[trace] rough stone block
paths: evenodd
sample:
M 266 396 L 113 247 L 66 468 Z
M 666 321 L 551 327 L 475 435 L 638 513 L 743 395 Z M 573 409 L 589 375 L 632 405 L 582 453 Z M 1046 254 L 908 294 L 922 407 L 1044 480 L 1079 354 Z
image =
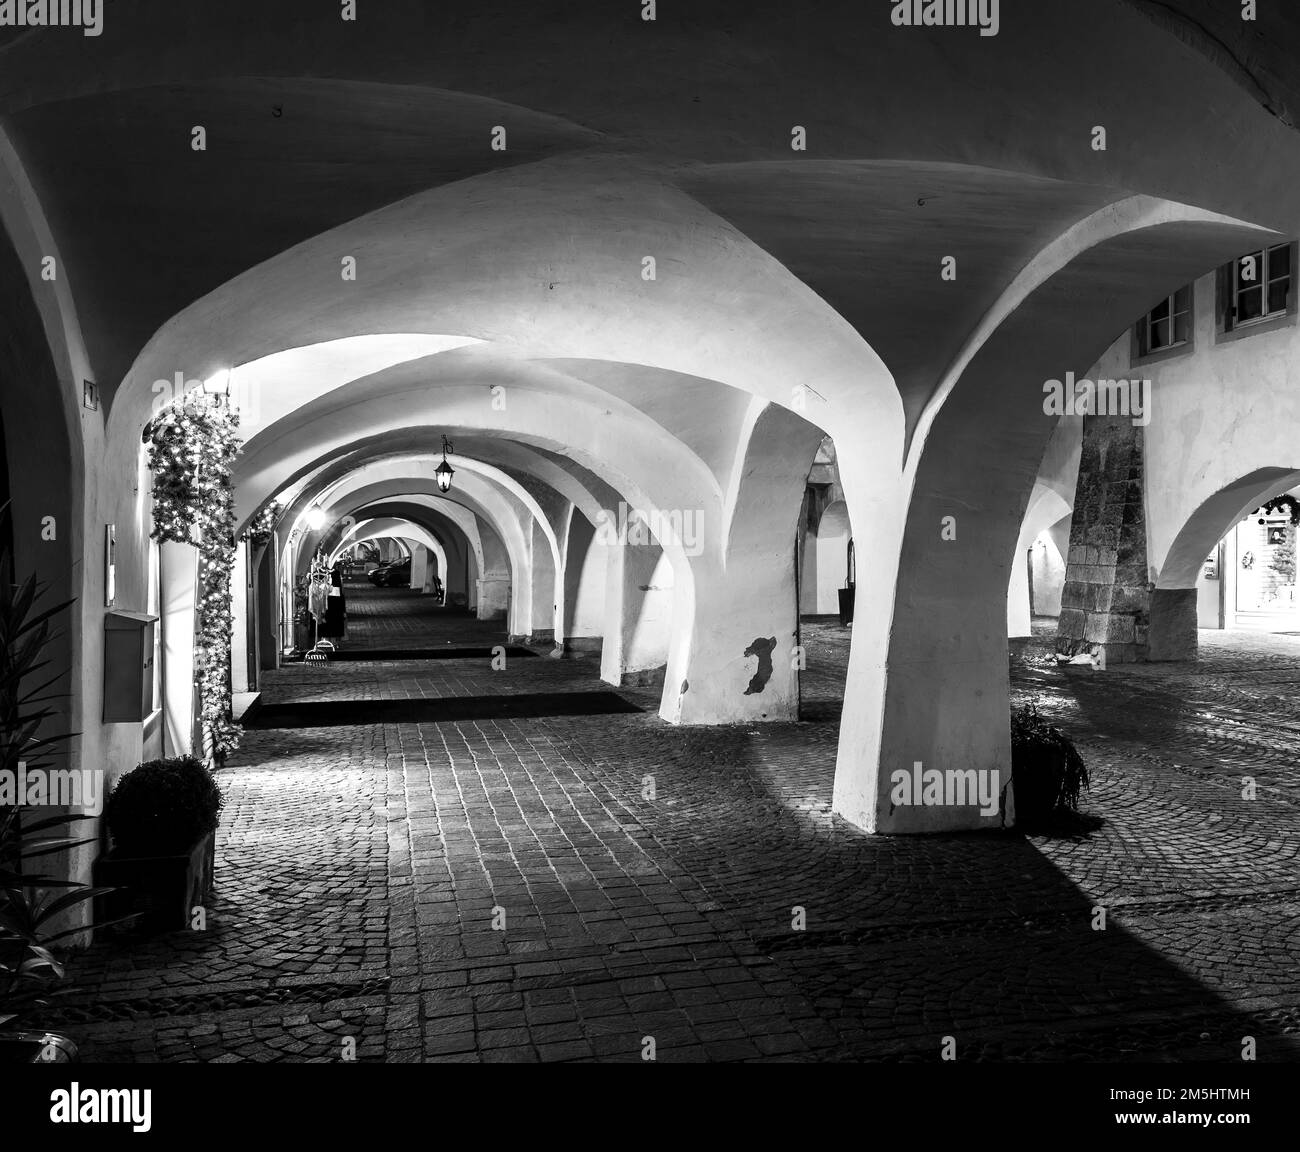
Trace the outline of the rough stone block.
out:
M 1082 639 L 1085 630 L 1086 616 L 1084 612 L 1076 608 L 1063 608 L 1058 619 L 1058 638 L 1077 639 Z
M 1149 595 L 1145 586 L 1119 585 L 1114 589 L 1111 601 L 1111 608 L 1113 612 L 1131 614 L 1145 613 L 1149 603 Z
M 1136 642 L 1135 629 L 1135 622 L 1133 617 L 1124 615 L 1111 615 L 1107 620 L 1105 640 L 1108 644 L 1113 643 L 1131 644 Z

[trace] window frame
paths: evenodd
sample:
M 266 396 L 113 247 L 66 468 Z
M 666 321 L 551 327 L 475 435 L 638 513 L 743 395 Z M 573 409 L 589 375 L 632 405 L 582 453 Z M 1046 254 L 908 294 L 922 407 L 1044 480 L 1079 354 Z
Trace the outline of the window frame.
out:
M 1132 328 L 1130 359 L 1131 364 L 1148 364 L 1187 354 L 1195 349 L 1196 305 L 1195 280 L 1180 287 L 1165 297 L 1140 317 Z M 1169 312 L 1162 320 L 1169 323 L 1171 337 L 1174 333 L 1176 318 L 1185 315 L 1187 319 L 1187 335 L 1184 340 L 1154 348 L 1150 348 L 1150 338 L 1153 325 L 1152 314 L 1163 305 L 1168 305 Z M 1185 291 L 1187 295 L 1186 308 L 1180 310 L 1176 308 L 1177 296 Z
M 1297 312 L 1297 264 L 1298 246 L 1296 241 L 1285 241 L 1247 252 L 1219 268 L 1217 280 L 1217 307 L 1216 342 L 1231 341 L 1295 324 Z M 1237 320 L 1238 301 L 1243 292 L 1258 290 L 1261 294 L 1261 307 L 1266 308 L 1270 285 L 1284 278 L 1271 275 L 1273 254 L 1284 249 L 1289 252 L 1289 269 L 1285 277 L 1288 283 L 1286 308 L 1260 314 L 1245 320 Z M 1243 290 L 1238 284 L 1238 271 L 1241 261 L 1251 256 L 1262 256 L 1259 282 Z

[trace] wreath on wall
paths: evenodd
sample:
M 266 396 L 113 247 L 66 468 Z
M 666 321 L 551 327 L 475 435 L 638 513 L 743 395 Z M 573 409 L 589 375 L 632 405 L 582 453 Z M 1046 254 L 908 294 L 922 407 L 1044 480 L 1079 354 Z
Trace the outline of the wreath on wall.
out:
M 1283 494 L 1267 502 L 1261 506 L 1260 511 L 1264 514 L 1282 513 L 1287 515 L 1292 525 L 1300 525 L 1300 502 L 1290 494 Z
M 148 465 L 153 475 L 153 540 L 191 544 L 199 551 L 199 599 L 196 624 L 195 662 L 205 757 L 218 762 L 238 746 L 240 730 L 232 719 L 230 665 L 233 628 L 231 594 L 235 552 L 232 465 L 239 452 L 238 415 L 225 404 L 192 395 L 163 409 L 147 428 Z

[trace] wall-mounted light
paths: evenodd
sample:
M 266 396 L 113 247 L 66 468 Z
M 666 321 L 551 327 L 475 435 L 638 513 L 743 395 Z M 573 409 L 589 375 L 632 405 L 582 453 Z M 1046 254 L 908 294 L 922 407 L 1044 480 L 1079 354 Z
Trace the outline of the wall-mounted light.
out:
M 318 531 L 325 525 L 326 519 L 326 515 L 323 509 L 318 506 L 313 506 L 304 514 L 304 520 L 309 529 L 314 531 Z
M 455 450 L 444 433 L 442 437 L 443 449 L 443 461 L 435 470 L 435 477 L 437 485 L 440 491 L 445 493 L 451 489 L 454 470 L 447 461 L 447 453 Z
M 230 387 L 231 373 L 229 369 L 223 369 L 203 382 L 202 389 L 205 395 L 211 402 L 223 404 L 228 402 L 230 394 Z

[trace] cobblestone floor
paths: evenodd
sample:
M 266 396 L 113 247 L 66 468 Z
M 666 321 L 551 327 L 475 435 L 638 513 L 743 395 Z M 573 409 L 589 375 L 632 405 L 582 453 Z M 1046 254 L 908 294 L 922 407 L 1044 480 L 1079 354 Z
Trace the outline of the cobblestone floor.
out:
M 1054 666 L 1045 624 L 1011 648 L 1013 694 L 1034 699 L 1077 739 L 1094 777 L 1084 805 L 1090 828 L 1063 840 L 1006 834 L 869 838 L 829 814 L 848 631 L 823 622 L 805 624 L 804 723 L 675 730 L 656 718 L 657 690 L 618 689 L 640 712 L 582 715 L 583 694 L 607 693 L 596 660 L 511 656 L 499 672 L 481 652 L 506 641 L 499 627 L 433 608 L 410 592 L 351 588 L 348 651 L 384 650 L 385 659 L 289 666 L 265 678 L 266 709 L 306 703 L 569 697 L 568 714 L 503 715 L 445 722 L 405 721 L 253 728 L 221 777 L 228 798 L 219 835 L 217 889 L 205 932 L 99 945 L 75 964 L 76 989 L 59 1022 L 91 1061 L 337 1061 L 353 1054 L 361 1061 L 639 1061 L 650 1036 L 660 1061 L 857 1060 L 936 1061 L 949 1035 L 961 1060 L 1238 1060 L 1247 1035 L 1264 1061 L 1300 1058 L 1300 880 L 1296 738 L 1300 730 L 1300 639 L 1204 633 L 1199 664 L 1112 667 L 1105 672 Z M 1108 930 L 1091 930 L 1094 906 L 1108 908 Z M 1258 781 L 1257 800 L 1241 800 L 1242 776 Z M 806 931 L 790 930 L 795 908 L 805 910 Z

